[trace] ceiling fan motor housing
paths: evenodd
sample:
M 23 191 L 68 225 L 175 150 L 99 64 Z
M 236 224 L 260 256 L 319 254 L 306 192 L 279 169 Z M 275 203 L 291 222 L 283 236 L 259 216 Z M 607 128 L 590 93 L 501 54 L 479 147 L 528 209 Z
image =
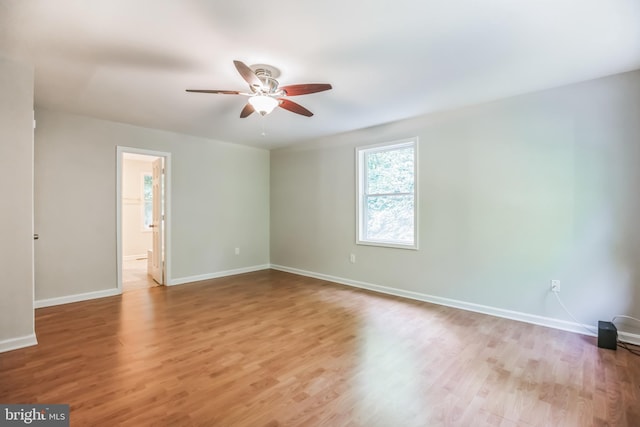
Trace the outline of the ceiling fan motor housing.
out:
M 252 85 L 252 90 L 266 94 L 274 94 L 277 92 L 279 84 L 275 77 L 280 74 L 275 69 L 262 65 L 254 66 L 250 67 L 255 70 L 253 71 L 263 84 L 262 88 L 257 88 Z

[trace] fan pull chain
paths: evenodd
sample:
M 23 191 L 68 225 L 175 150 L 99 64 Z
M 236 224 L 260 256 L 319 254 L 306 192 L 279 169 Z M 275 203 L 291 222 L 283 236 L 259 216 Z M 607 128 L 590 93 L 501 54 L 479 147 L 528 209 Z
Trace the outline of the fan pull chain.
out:
M 262 128 L 261 136 L 264 137 L 266 136 L 265 127 L 265 116 L 261 116 L 261 130 Z

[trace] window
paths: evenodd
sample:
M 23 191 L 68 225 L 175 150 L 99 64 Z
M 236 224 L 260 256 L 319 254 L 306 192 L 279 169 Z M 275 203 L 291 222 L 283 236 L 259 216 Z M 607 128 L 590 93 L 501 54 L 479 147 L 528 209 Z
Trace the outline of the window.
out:
M 417 137 L 406 140 L 385 144 L 356 148 L 357 158 L 358 196 L 357 213 L 357 244 L 363 244 L 413 249 L 417 249 Z
M 142 177 L 142 220 L 143 230 L 150 231 L 153 223 L 153 185 L 152 174 L 148 173 L 144 173 Z

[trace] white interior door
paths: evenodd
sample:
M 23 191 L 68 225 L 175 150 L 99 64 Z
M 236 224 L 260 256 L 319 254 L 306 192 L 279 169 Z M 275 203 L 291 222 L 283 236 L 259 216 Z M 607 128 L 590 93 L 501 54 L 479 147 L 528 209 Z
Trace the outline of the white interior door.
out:
M 152 231 L 152 249 L 151 272 L 152 277 L 158 284 L 164 284 L 164 254 L 163 235 L 164 223 L 163 200 L 163 184 L 164 180 L 163 167 L 163 158 L 158 158 L 153 162 L 152 171 L 152 214 L 153 218 Z

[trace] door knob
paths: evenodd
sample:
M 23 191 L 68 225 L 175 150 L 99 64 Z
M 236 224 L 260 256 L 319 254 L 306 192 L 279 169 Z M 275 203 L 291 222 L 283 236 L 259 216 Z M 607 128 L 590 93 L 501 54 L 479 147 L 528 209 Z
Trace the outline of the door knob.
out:
M 33 235 L 34 240 L 38 240 L 39 238 L 39 233 L 38 235 L 37 233 Z

